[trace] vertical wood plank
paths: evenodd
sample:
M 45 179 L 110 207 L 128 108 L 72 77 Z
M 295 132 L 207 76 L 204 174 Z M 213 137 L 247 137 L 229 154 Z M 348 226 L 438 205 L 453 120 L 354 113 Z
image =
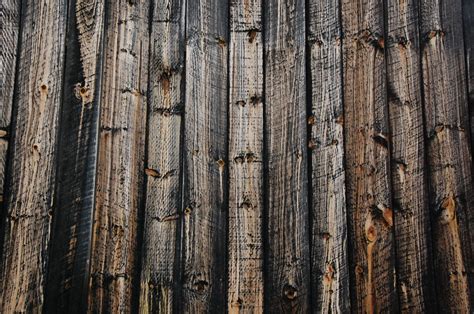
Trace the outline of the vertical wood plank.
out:
M 179 301 L 176 296 L 176 289 L 179 278 L 177 271 L 181 264 L 178 248 L 181 214 L 181 189 L 182 119 L 184 104 L 183 76 L 184 72 L 184 0 L 162 0 L 154 2 L 152 10 L 149 74 L 149 101 L 147 147 L 147 167 L 145 171 L 147 178 L 143 252 L 140 299 L 140 313 L 171 313 Z
M 432 217 L 433 239 L 434 269 L 437 295 L 441 298 L 438 305 L 440 311 L 471 312 L 470 288 L 468 282 L 472 284 L 474 273 L 473 262 L 473 237 L 474 195 L 472 172 L 472 153 L 469 142 L 469 119 L 467 101 L 467 93 L 462 24 L 462 8 L 461 1 L 440 1 L 421 1 L 421 34 L 423 38 L 422 58 L 425 114 L 425 132 L 427 140 L 428 163 L 429 167 L 430 207 Z
M 395 266 L 393 233 L 393 214 L 391 205 L 389 135 L 388 111 L 386 99 L 385 76 L 383 1 L 374 0 L 353 1 L 342 0 L 342 20 L 344 35 L 343 46 L 344 62 L 344 106 L 347 197 L 349 216 L 349 238 L 351 257 L 351 291 L 353 312 L 383 312 L 396 310 L 398 301 L 394 280 Z
M 227 175 L 227 133 L 228 98 L 227 94 L 228 48 L 228 1 L 212 0 L 188 1 L 186 5 L 186 68 L 184 168 L 184 239 L 183 243 L 184 267 L 181 311 L 194 313 L 207 312 L 224 312 L 226 307 L 226 257 Z
M 342 49 L 340 11 L 339 0 L 329 0 L 325 1 L 311 0 L 308 4 L 308 25 L 307 44 L 309 48 L 309 58 L 310 62 L 312 113 L 308 120 L 311 137 L 310 141 L 312 169 L 312 192 L 312 244 L 311 248 L 313 311 L 322 312 L 344 313 L 350 311 L 350 294 L 347 238 L 347 215 L 346 211 L 343 124 L 342 77 Z
M 144 149 L 145 143 L 147 74 L 148 64 L 148 17 L 149 5 L 147 1 L 111 0 L 106 2 L 107 9 L 103 70 L 101 78 L 100 113 L 100 124 L 94 218 L 89 286 L 89 312 L 95 313 L 104 312 L 132 312 L 132 296 L 139 287 L 138 238 L 138 228 L 139 210 L 142 197 L 144 177 Z
M 1 31 L 0 38 L 2 45 L 2 52 L 0 58 L 0 207 L 4 202 L 5 178 L 6 170 L 8 146 L 11 130 L 10 126 L 12 117 L 13 98 L 17 59 L 19 35 L 20 24 L 21 2 L 18 0 L 3 0 L 0 12 L 0 27 Z M 2 246 L 0 243 L 0 251 Z
M 0 298 L 1 302 L 0 313 L 25 312 L 41 312 L 44 300 L 44 291 L 50 240 L 50 233 L 56 171 L 55 165 L 57 146 L 56 142 L 63 77 L 66 5 L 63 0 L 57 1 L 24 1 L 22 10 L 23 18 L 16 84 L 15 107 L 15 127 L 11 150 L 11 160 L 8 171 L 11 183 L 6 201 L 6 216 L 3 222 L 3 252 L 0 262 Z
M 463 25 L 465 52 L 466 63 L 468 74 L 468 105 L 470 117 L 470 124 L 471 146 L 471 150 L 474 146 L 474 1 L 470 0 L 463 0 Z
M 267 222 L 267 249 L 265 261 L 265 299 L 266 309 L 269 313 L 292 312 L 308 312 L 310 304 L 310 275 L 308 205 L 306 105 L 305 66 L 305 2 L 300 0 L 292 1 L 267 0 L 264 6 L 264 56 L 265 68 L 264 72 L 265 106 L 265 132 L 266 144 L 265 153 L 267 172 L 266 181 L 267 212 L 265 218 Z
M 58 181 L 56 203 L 53 219 L 54 223 L 46 297 L 46 312 L 81 313 L 86 312 L 90 272 L 90 255 L 95 194 L 97 154 L 101 88 L 104 22 L 105 16 L 104 1 L 70 0 L 67 29 L 66 58 L 58 161 Z
M 228 248 L 229 252 L 228 271 L 228 313 L 263 313 L 263 239 L 262 235 L 263 203 L 263 105 L 262 100 L 263 78 L 263 50 L 261 20 L 261 0 L 252 0 L 247 3 L 238 0 L 234 0 L 230 3 L 229 88 L 229 216 Z
M 400 310 L 406 312 L 431 312 L 436 311 L 436 302 L 432 277 L 431 230 L 428 197 L 427 174 L 425 164 L 425 147 L 423 121 L 423 107 L 421 91 L 421 79 L 420 48 L 418 14 L 419 7 L 417 2 L 411 0 L 403 2 L 395 0 L 388 0 L 386 13 L 387 19 L 387 90 L 390 118 L 390 127 L 392 135 L 392 187 L 397 259 L 397 286 L 400 303 Z
M 392 140 L 391 154 L 392 162 L 392 185 L 394 218 L 396 243 L 397 287 L 399 296 L 400 310 L 406 312 L 432 312 L 436 310 L 436 302 L 432 277 L 431 230 L 428 200 L 427 177 L 425 161 L 425 148 L 423 118 L 423 107 L 421 91 L 421 79 L 420 48 L 418 14 L 418 2 L 410 0 L 403 2 L 396 0 L 389 0 L 387 4 L 387 61 L 387 90 Z

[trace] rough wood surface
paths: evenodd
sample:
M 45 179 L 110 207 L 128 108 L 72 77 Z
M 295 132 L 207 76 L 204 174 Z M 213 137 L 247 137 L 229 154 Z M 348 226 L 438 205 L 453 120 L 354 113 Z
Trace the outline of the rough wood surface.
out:
M 261 0 L 253 0 L 246 3 L 236 0 L 232 0 L 230 4 L 229 85 L 229 183 L 228 252 L 229 256 L 228 267 L 228 313 L 263 313 L 263 239 L 262 235 L 263 209 L 263 104 L 262 100 L 263 82 L 263 56 L 261 12 Z
M 6 170 L 8 146 L 11 130 L 10 126 L 13 102 L 15 77 L 18 48 L 20 21 L 21 2 L 18 0 L 4 0 L 1 5 L 0 14 L 0 39 L 2 47 L 2 51 L 0 57 L 0 206 L 2 206 L 5 197 L 4 192 L 5 174 Z M 0 251 L 2 246 L 0 243 Z
M 344 77 L 344 122 L 346 169 L 349 239 L 351 255 L 351 288 L 352 310 L 356 312 L 390 312 L 396 310 L 398 301 L 394 280 L 395 266 L 393 232 L 393 213 L 391 205 L 390 180 L 388 109 L 386 99 L 386 77 L 385 72 L 383 2 L 375 0 L 352 1 L 342 0 L 342 6 Z
M 386 41 L 387 61 L 387 93 L 389 108 L 391 136 L 392 180 L 394 223 L 396 243 L 397 287 L 399 296 L 400 310 L 404 312 L 432 312 L 436 310 L 436 302 L 432 277 L 431 231 L 428 199 L 427 176 L 425 165 L 425 147 L 423 123 L 423 107 L 421 91 L 421 80 L 420 48 L 418 14 L 418 2 L 411 0 L 401 2 L 397 0 L 389 0 L 387 4 L 387 32 L 388 36 Z
M 264 3 L 264 63 L 265 116 L 266 192 L 267 212 L 265 217 L 267 250 L 265 255 L 265 297 L 266 311 L 273 313 L 289 312 L 300 313 L 309 311 L 310 301 L 310 263 L 308 201 L 308 180 L 307 176 L 308 152 L 306 105 L 305 65 L 305 2 L 300 0 L 292 1 L 271 0 Z
M 61 98 L 66 16 L 64 1 L 23 1 L 21 40 L 18 58 L 19 63 L 16 82 L 15 111 L 11 158 L 8 174 L 11 183 L 8 188 L 9 192 L 6 198 L 6 217 L 2 218 L 3 253 L 0 262 L 0 313 L 25 312 L 40 312 L 43 304 L 50 239 L 51 222 L 56 174 L 55 164 L 57 147 L 58 122 Z
M 311 177 L 312 189 L 311 193 L 312 203 L 312 235 L 311 250 L 313 311 L 322 312 L 344 313 L 350 311 L 349 272 L 347 238 L 347 223 L 344 157 L 342 82 L 342 32 L 339 11 L 339 0 L 329 0 L 325 1 L 313 0 L 309 1 L 307 21 L 309 21 L 307 39 L 308 43 L 311 81 L 311 114 L 308 119 L 308 125 L 310 129 L 310 138 L 312 170 Z
M 46 297 L 46 312 L 55 312 L 82 313 L 86 311 L 90 276 L 90 256 L 95 195 L 97 154 L 102 70 L 103 42 L 105 8 L 103 2 L 84 0 L 69 0 L 66 51 L 61 126 L 59 143 L 57 196 L 53 219 L 54 223 Z
M 226 307 L 225 297 L 226 291 L 226 250 L 227 182 L 227 134 L 228 98 L 227 93 L 228 83 L 228 2 L 219 0 L 205 0 L 201 1 L 188 1 L 186 5 L 186 71 L 184 166 L 184 216 L 183 245 L 184 263 L 181 307 L 180 312 L 200 313 L 205 312 L 224 312 Z
M 141 313 L 171 313 L 178 302 L 176 289 L 179 281 L 178 271 L 181 261 L 179 257 L 180 225 L 182 215 L 181 204 L 181 183 L 180 179 L 182 147 L 182 119 L 184 107 L 184 90 L 183 85 L 184 63 L 184 0 L 161 0 L 153 2 L 150 44 L 148 117 L 147 156 L 145 173 L 147 177 L 143 253 L 141 278 L 140 309 Z
M 145 1 L 111 0 L 106 2 L 106 11 L 105 42 L 103 58 L 104 67 L 101 81 L 100 110 L 100 124 L 94 218 L 89 286 L 89 312 L 94 313 L 128 313 L 132 312 L 132 296 L 139 288 L 138 235 L 138 220 L 141 215 L 139 211 L 142 198 L 144 177 L 144 155 L 147 99 L 146 99 L 148 72 L 148 16 L 149 4 Z
M 472 154 L 469 141 L 469 122 L 462 24 L 461 1 L 440 1 L 421 1 L 421 14 L 422 58 L 425 112 L 425 133 L 427 137 L 427 146 L 430 195 L 430 209 L 432 217 L 434 266 L 435 280 L 440 312 L 472 312 L 469 283 L 474 275 L 473 260 L 473 238 L 474 194 L 472 178 Z
M 470 115 L 471 149 L 473 149 L 474 145 L 474 1 L 470 0 L 463 0 L 463 24 L 464 40 L 466 59 L 466 63 L 468 74 L 468 106 Z

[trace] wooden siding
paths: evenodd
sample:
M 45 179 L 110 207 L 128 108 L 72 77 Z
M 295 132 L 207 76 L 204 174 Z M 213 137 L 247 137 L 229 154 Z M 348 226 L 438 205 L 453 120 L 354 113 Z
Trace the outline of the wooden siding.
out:
M 301 313 L 450 312 L 469 313 L 474 311 L 474 2 L 469 0 L 224 0 L 24 0 L 4 0 L 0 9 L 2 48 L 0 70 L 0 313 L 104 313 Z

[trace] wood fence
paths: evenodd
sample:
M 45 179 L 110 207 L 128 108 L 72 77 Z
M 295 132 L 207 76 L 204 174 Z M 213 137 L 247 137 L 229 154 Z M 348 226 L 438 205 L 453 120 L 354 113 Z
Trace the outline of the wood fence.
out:
M 0 191 L 2 205 L 0 235 L 0 313 L 130 313 L 254 313 L 441 312 L 472 313 L 474 298 L 474 194 L 472 149 L 474 136 L 474 0 L 1 0 Z

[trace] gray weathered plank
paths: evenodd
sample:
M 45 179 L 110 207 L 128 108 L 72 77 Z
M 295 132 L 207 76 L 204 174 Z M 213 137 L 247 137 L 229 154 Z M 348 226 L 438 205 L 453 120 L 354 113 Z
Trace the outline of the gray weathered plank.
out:
M 312 189 L 311 193 L 312 199 L 312 243 L 311 251 L 313 312 L 322 312 L 345 313 L 350 311 L 350 297 L 347 232 L 347 223 L 344 157 L 342 86 L 342 35 L 339 0 L 329 0 L 325 1 L 311 0 L 308 6 L 307 18 L 309 22 L 307 38 L 310 57 L 311 93 L 312 114 L 308 120 L 311 137 L 310 141 L 312 169 Z
M 18 48 L 20 21 L 21 2 L 18 0 L 4 0 L 1 5 L 0 12 L 0 40 L 2 44 L 2 51 L 0 57 L 0 207 L 4 200 L 4 190 L 9 134 L 12 131 L 10 127 L 13 102 L 15 75 Z
M 92 313 L 101 313 L 106 312 L 117 313 L 121 312 L 128 313 L 132 312 L 132 295 L 136 294 L 139 285 L 138 238 L 138 228 L 139 210 L 142 199 L 144 176 L 144 155 L 146 119 L 148 66 L 148 34 L 149 3 L 145 1 L 111 0 L 106 2 L 105 46 L 102 58 L 104 67 L 101 78 L 100 111 L 100 123 L 95 201 L 94 222 L 92 233 L 91 265 L 90 289 L 88 294 L 89 306 L 88 311 Z
M 181 186 L 180 182 L 181 160 L 182 117 L 184 106 L 184 90 L 183 86 L 184 62 L 184 0 L 161 0 L 154 2 L 152 10 L 149 73 L 149 101 L 147 147 L 147 165 L 145 171 L 147 178 L 143 250 L 140 299 L 140 312 L 145 313 L 153 312 L 170 313 L 179 301 L 176 296 L 176 289 L 179 277 L 177 272 L 181 264 L 178 248 L 181 214 Z
M 427 177 L 425 161 L 425 147 L 423 121 L 423 107 L 421 91 L 421 83 L 420 44 L 418 26 L 418 2 L 413 0 L 401 2 L 397 0 L 389 0 L 387 4 L 387 57 L 387 90 L 392 141 L 391 151 L 392 165 L 392 186 L 395 236 L 396 240 L 397 285 L 399 297 L 400 310 L 404 312 L 434 312 L 436 307 L 436 302 L 432 277 L 431 232 L 428 198 Z
M 265 259 L 265 298 L 266 310 L 270 313 L 293 312 L 308 312 L 310 304 L 310 262 L 308 205 L 307 150 L 308 143 L 306 126 L 307 122 L 306 111 L 305 58 L 305 2 L 301 0 L 293 1 L 270 0 L 264 2 L 264 49 L 265 131 L 266 194 L 267 210 L 266 217 L 266 240 L 267 248 Z
M 263 239 L 262 235 L 263 209 L 263 105 L 262 100 L 263 78 L 263 48 L 261 26 L 261 0 L 253 0 L 246 3 L 236 0 L 232 0 L 230 4 L 229 85 L 229 213 L 228 250 L 229 254 L 228 269 L 228 313 L 263 313 Z
M 468 281 L 472 284 L 474 273 L 473 244 L 474 230 L 472 229 L 474 212 L 474 195 L 472 172 L 472 154 L 469 141 L 469 121 L 462 23 L 461 0 L 451 1 L 421 1 L 421 35 L 423 39 L 422 58 L 425 116 L 425 133 L 427 137 L 427 147 L 430 196 L 430 209 L 432 217 L 434 266 L 435 280 L 440 312 L 452 311 L 457 312 L 472 312 Z
M 351 286 L 352 310 L 356 312 L 383 312 L 396 310 L 398 301 L 394 279 L 395 267 L 393 233 L 393 214 L 391 208 L 389 134 L 388 109 L 386 100 L 385 79 L 383 2 L 375 0 L 352 1 L 342 0 L 342 7 L 344 75 L 344 133 L 345 141 L 347 202 L 349 215 L 349 239 L 351 255 Z
M 44 292 L 50 240 L 50 233 L 56 172 L 55 165 L 57 146 L 57 135 L 63 77 L 66 5 L 63 0 L 53 1 L 35 1 L 23 1 L 20 50 L 18 56 L 19 63 L 16 82 L 15 111 L 13 136 L 11 150 L 11 160 L 8 170 L 10 181 L 9 192 L 6 198 L 6 216 L 3 222 L 3 253 L 0 260 L 0 313 L 25 312 L 41 312 L 44 300 Z M 2 114 L 9 114 L 9 110 L 5 110 Z
M 63 96 L 58 162 L 58 181 L 56 203 L 53 220 L 53 233 L 46 296 L 46 312 L 55 312 L 82 313 L 86 311 L 90 276 L 90 258 L 96 178 L 97 148 L 99 123 L 102 68 L 104 21 L 105 10 L 103 1 L 70 0 L 67 27 L 66 60 L 64 77 Z
M 184 213 L 183 246 L 184 262 L 181 312 L 199 313 L 204 312 L 225 312 L 226 265 L 227 163 L 227 131 L 228 99 L 227 95 L 228 47 L 228 1 L 212 0 L 202 1 L 188 1 L 186 5 L 186 67 L 185 103 L 184 182 Z

